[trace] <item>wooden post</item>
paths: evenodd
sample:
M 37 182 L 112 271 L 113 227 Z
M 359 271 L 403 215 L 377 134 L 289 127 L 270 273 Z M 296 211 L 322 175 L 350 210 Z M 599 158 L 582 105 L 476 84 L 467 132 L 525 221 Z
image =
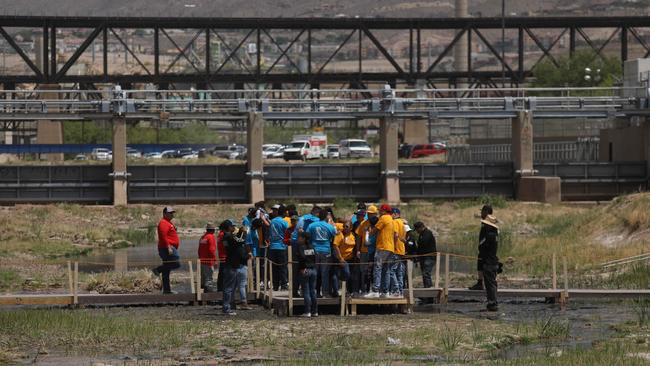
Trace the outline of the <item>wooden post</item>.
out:
M 440 253 L 438 252 L 435 253 L 436 257 L 436 261 L 435 276 L 435 281 L 434 286 L 435 288 L 439 288 L 440 270 L 440 264 L 441 262 L 440 257 Z
M 202 287 L 200 286 L 202 285 L 201 280 L 201 264 L 200 259 L 197 259 L 197 265 L 196 284 L 196 289 L 197 289 L 196 293 L 196 297 L 197 301 L 201 301 L 201 295 L 203 291 Z
M 78 303 L 78 293 L 79 281 L 78 262 L 74 262 L 74 283 L 73 300 L 73 304 L 77 305 Z
M 409 308 L 409 313 L 413 312 L 414 303 L 413 284 L 413 262 L 407 259 L 407 274 L 408 286 Z
M 552 289 L 555 290 L 557 289 L 557 278 L 556 259 L 556 253 L 553 253 L 552 258 Z
M 255 280 L 255 284 L 256 298 L 259 299 L 260 297 L 260 285 L 261 281 L 260 274 L 260 258 L 256 256 L 255 261 L 255 275 L 256 273 Z
M 270 285 L 268 286 L 269 288 L 269 307 L 272 307 L 273 293 L 273 270 L 272 272 L 273 263 L 269 260 L 267 260 L 268 266 L 269 275 L 269 279 Z
M 74 296 L 73 281 L 73 277 L 72 266 L 71 261 L 67 261 L 68 275 L 68 287 L 70 295 L 72 298 Z
M 444 288 L 442 294 L 442 298 L 440 302 L 442 304 L 447 304 L 448 299 L 449 281 L 449 253 L 445 253 L 445 275 Z
M 563 257 L 563 264 L 564 284 L 564 291 L 563 295 L 561 299 L 561 306 L 565 306 L 568 301 L 569 295 L 569 283 L 568 276 L 567 261 L 566 257 L 567 256 Z
M 341 286 L 341 290 L 342 292 L 340 298 L 340 316 L 342 316 L 342 317 L 346 315 L 346 306 L 347 308 L 346 301 L 346 294 L 347 290 L 346 285 L 346 281 L 342 281 Z
M 266 257 L 264 257 L 263 260 L 265 265 L 264 266 L 264 282 L 263 280 L 264 288 L 264 299 L 263 299 L 266 303 L 268 300 L 269 293 L 268 284 L 268 261 Z
M 190 278 L 191 289 L 191 293 L 196 294 L 196 290 L 194 280 L 194 273 L 193 268 L 192 261 L 188 261 Z
M 247 284 L 246 293 L 247 297 L 246 301 L 248 302 L 248 296 L 249 292 L 252 293 L 254 288 L 253 285 L 253 270 L 252 265 L 253 261 L 252 258 L 251 258 L 247 260 Z
M 289 291 L 288 296 L 288 316 L 293 316 L 293 273 L 292 252 L 291 247 L 287 247 L 287 255 L 288 261 L 287 265 L 288 275 L 288 287 Z

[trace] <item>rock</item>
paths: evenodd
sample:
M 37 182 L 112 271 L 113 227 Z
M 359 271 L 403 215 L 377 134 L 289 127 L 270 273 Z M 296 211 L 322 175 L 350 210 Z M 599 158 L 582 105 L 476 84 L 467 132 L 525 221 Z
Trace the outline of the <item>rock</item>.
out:
M 387 339 L 387 343 L 390 345 L 399 345 L 401 344 L 401 340 L 396 338 L 388 337 Z

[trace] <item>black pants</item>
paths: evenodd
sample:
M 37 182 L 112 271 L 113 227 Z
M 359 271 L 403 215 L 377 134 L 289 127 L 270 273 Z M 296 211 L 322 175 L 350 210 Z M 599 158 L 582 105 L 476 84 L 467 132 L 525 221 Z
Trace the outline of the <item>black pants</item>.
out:
M 163 292 L 171 292 L 170 277 L 170 272 L 181 267 L 180 262 L 180 258 L 177 250 L 175 247 L 171 247 L 172 249 L 172 254 L 169 253 L 167 248 L 158 248 L 160 258 L 164 262 L 156 268 L 158 272 L 160 272 L 162 276 L 162 282 Z
M 269 258 L 273 263 L 271 266 L 273 273 L 273 289 L 277 290 L 283 287 L 287 286 L 288 281 L 287 262 L 287 250 L 271 249 L 269 251 Z
M 433 287 L 432 277 L 431 277 L 433 269 L 435 265 L 434 257 L 425 256 L 420 258 L 420 264 L 422 275 L 423 285 L 425 288 L 429 288 Z
M 484 280 L 484 284 L 488 303 L 487 306 L 490 307 L 495 307 L 498 305 L 497 296 L 497 278 L 498 264 L 488 264 L 484 263 L 482 268 Z
M 290 247 L 287 249 L 292 251 L 292 259 L 295 263 L 291 266 L 292 270 L 292 286 L 294 294 L 294 296 L 297 296 L 299 287 L 301 282 L 300 277 L 298 261 L 298 257 L 297 244 L 295 244 Z

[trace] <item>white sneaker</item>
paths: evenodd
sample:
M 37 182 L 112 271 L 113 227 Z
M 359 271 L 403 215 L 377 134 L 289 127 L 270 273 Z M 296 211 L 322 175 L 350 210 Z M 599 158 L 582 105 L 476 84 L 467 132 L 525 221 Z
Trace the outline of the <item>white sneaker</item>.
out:
M 305 313 L 300 316 L 303 317 L 309 318 L 311 317 L 311 313 Z
M 387 296 L 389 298 L 393 298 L 397 299 L 398 298 L 402 298 L 403 296 L 401 294 L 397 293 L 392 293 Z
M 381 293 L 379 297 L 382 298 L 387 298 L 388 296 L 388 294 L 386 293 Z
M 379 298 L 380 296 L 380 294 L 376 292 L 372 291 L 362 296 L 365 298 Z

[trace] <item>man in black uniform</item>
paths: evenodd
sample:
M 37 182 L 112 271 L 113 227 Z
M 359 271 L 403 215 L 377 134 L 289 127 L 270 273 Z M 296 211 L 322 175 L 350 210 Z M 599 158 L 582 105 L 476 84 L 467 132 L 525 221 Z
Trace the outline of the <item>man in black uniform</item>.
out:
M 476 267 L 478 280 L 475 284 L 468 288 L 470 290 L 485 290 L 482 268 L 482 261 L 480 256 L 477 261 L 477 265 Z M 489 215 L 493 215 L 493 210 L 491 205 L 484 205 L 480 212 L 480 216 L 481 220 L 485 219 Z M 479 243 L 482 239 L 483 231 L 480 232 L 479 239 Z
M 481 263 L 481 269 L 487 297 L 487 311 L 498 311 L 497 292 L 497 282 L 496 277 L 500 270 L 500 265 L 498 255 L 497 257 L 499 231 L 498 233 L 497 219 L 491 214 L 487 214 L 481 221 L 481 228 L 479 242 L 479 263 Z M 488 206 L 491 212 L 491 207 Z

